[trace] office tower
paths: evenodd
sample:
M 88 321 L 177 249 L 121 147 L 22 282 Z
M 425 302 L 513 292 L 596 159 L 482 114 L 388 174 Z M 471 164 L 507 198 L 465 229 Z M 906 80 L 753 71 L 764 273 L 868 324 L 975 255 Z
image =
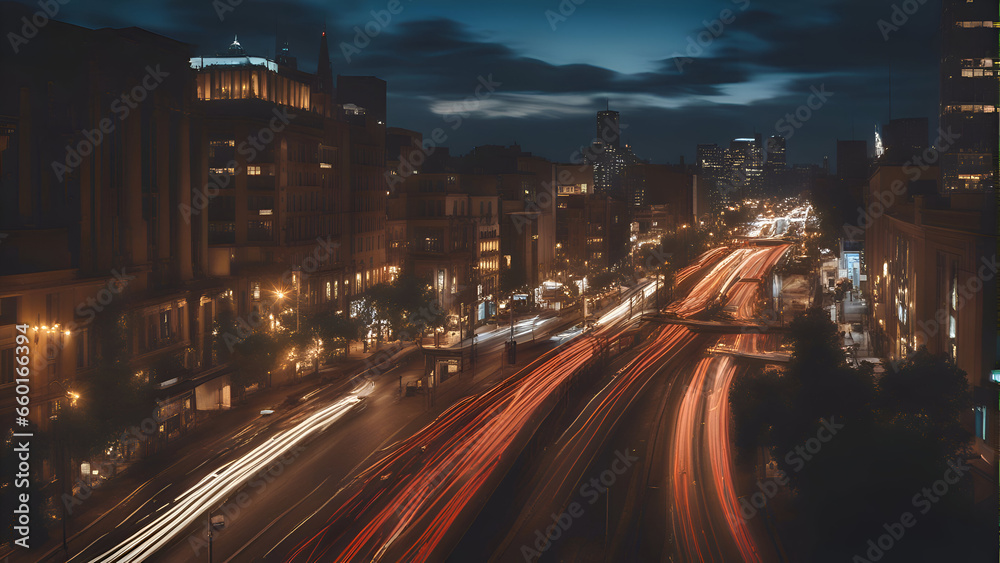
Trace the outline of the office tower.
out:
M 759 133 L 753 138 L 738 138 L 731 141 L 730 146 L 726 153 L 726 178 L 729 187 L 737 197 L 743 198 L 759 196 L 763 170 L 763 154 L 762 137 Z
M 279 40 L 276 36 L 275 47 L 276 56 L 275 61 L 280 65 L 293 69 L 297 69 L 297 58 L 291 54 L 289 43 L 286 37 Z
M 341 105 L 351 104 L 363 108 L 367 118 L 372 120 L 375 125 L 384 126 L 387 118 L 387 106 L 386 102 L 387 92 L 386 81 L 373 76 L 351 76 L 337 75 L 336 95 L 337 103 Z
M 772 194 L 779 193 L 784 187 L 784 174 L 786 167 L 786 142 L 785 138 L 779 135 L 773 135 L 767 139 L 767 150 L 764 174 L 764 184 L 767 190 Z
M 903 164 L 907 162 L 915 162 L 928 146 L 928 133 L 929 129 L 928 118 L 904 118 L 891 120 L 884 126 L 881 138 L 883 149 L 880 162 L 887 164 Z
M 998 113 L 998 63 L 997 52 L 998 36 L 996 3 L 983 1 L 945 0 L 943 4 L 942 23 L 942 57 L 940 67 L 940 127 L 946 134 L 942 141 L 946 146 L 942 153 L 941 162 L 944 192 L 978 190 L 991 186 L 995 188 L 996 180 Z
M 725 163 L 725 151 L 716 144 L 699 144 L 696 149 L 697 155 L 697 165 L 701 176 L 707 178 L 716 178 L 721 177 Z
M 595 139 L 616 149 L 620 147 L 621 130 L 620 127 L 620 114 L 616 111 L 606 110 L 597 112 L 596 122 Z
M 869 161 L 867 153 L 867 141 L 863 140 L 838 140 L 836 160 L 837 164 L 837 177 L 842 180 L 867 180 L 869 173 Z

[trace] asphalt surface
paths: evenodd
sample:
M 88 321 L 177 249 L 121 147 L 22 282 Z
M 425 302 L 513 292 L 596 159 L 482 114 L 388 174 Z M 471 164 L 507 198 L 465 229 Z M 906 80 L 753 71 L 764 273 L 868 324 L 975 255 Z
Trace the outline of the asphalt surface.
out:
M 655 281 L 645 280 L 624 292 L 620 304 L 605 310 L 593 329 L 581 334 L 577 317 L 537 316 L 516 322 L 519 365 L 501 371 L 502 344 L 509 336 L 508 327 L 477 335 L 477 374 L 465 373 L 437 385 L 432 406 L 424 396 L 405 397 L 399 383 L 422 375 L 424 358 L 416 357 L 388 371 L 325 385 L 297 388 L 298 400 L 176 450 L 140 484 L 140 472 L 117 487 L 132 487 L 117 504 L 76 524 L 70 561 L 181 561 L 204 560 L 224 561 L 441 560 L 631 560 L 772 561 L 763 522 L 746 522 L 739 515 L 728 437 L 728 385 L 740 367 L 737 358 L 705 356 L 705 350 L 720 340 L 677 325 L 637 328 L 646 308 L 654 302 Z M 713 250 L 676 276 L 678 300 L 668 308 L 677 317 L 700 319 L 719 301 L 737 322 L 751 319 L 760 296 L 756 284 L 739 281 L 763 279 L 788 246 Z M 741 334 L 721 337 L 726 345 L 750 353 L 766 352 L 777 345 L 770 335 Z M 209 538 L 209 515 L 225 522 Z M 482 539 L 488 529 L 493 539 L 471 546 L 469 538 Z M 48 560 L 62 561 L 61 551 L 54 550 Z M 581 384 L 582 373 L 601 373 Z

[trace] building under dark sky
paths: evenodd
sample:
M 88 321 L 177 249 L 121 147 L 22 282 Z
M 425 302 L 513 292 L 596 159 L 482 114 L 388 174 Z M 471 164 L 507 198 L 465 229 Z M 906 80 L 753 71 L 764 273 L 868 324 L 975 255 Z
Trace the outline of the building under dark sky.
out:
M 998 76 L 1000 61 L 997 56 L 998 35 L 996 2 L 957 0 L 944 0 L 942 20 L 942 54 L 940 68 L 940 121 L 942 129 L 956 133 L 942 140 L 942 145 L 946 145 L 941 161 L 943 186 L 944 191 L 982 190 L 986 185 L 996 186 L 998 131 Z
M 466 125 L 449 132 L 449 146 L 459 154 L 483 144 L 517 141 L 527 150 L 555 161 L 566 161 L 582 138 L 591 136 L 593 115 L 610 99 L 629 118 L 628 140 L 654 163 L 675 162 L 679 154 L 692 161 L 694 146 L 688 135 L 664 135 L 665 131 L 696 131 L 694 143 L 727 140 L 742 131 L 758 130 L 769 136 L 776 121 L 803 104 L 812 87 L 824 86 L 836 94 L 799 129 L 788 149 L 788 162 L 819 162 L 834 150 L 836 138 L 853 138 L 852 130 L 866 130 L 889 119 L 889 67 L 892 71 L 893 113 L 901 116 L 930 116 L 935 130 L 938 112 L 939 3 L 929 0 L 899 29 L 884 37 L 875 22 L 892 17 L 891 7 L 843 1 L 817 6 L 787 1 L 679 3 L 637 2 L 611 4 L 589 3 L 553 29 L 536 1 L 514 0 L 500 4 L 467 3 L 451 0 L 429 3 L 408 2 L 375 37 L 356 37 L 370 20 L 373 7 L 356 3 L 314 4 L 303 0 L 275 3 L 242 3 L 219 16 L 212 2 L 180 0 L 166 4 L 123 4 L 106 0 L 62 4 L 55 19 L 90 28 L 140 27 L 192 45 L 196 56 L 212 55 L 236 35 L 246 52 L 254 56 L 296 58 L 298 69 L 317 69 L 317 38 L 326 26 L 332 75 L 378 76 L 388 83 L 388 125 L 427 132 L 443 125 L 447 116 L 467 112 Z M 688 39 L 696 38 L 724 7 L 734 12 L 733 22 L 700 53 L 687 58 Z M 0 33 L 20 33 L 20 18 L 38 10 L 37 3 L 26 0 L 0 7 Z M 479 75 L 501 85 L 475 108 L 463 102 L 475 93 Z M 607 28 L 627 25 L 628 33 L 609 35 Z M 46 41 L 43 28 L 32 41 Z

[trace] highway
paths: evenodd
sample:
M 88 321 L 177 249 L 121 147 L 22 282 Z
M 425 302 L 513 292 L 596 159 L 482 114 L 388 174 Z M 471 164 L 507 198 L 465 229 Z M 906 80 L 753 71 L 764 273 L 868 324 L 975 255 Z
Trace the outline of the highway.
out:
M 213 547 L 218 561 L 440 561 L 454 550 L 550 411 L 564 400 L 578 373 L 606 361 L 611 347 L 636 340 L 639 320 L 654 299 L 656 280 L 646 278 L 624 292 L 620 303 L 601 315 L 590 330 L 560 330 L 557 317 L 522 318 L 514 327 L 517 340 L 529 343 L 537 333 L 538 345 L 516 372 L 501 380 L 481 379 L 444 412 L 423 412 L 413 401 L 401 408 L 392 378 L 363 378 L 348 387 L 320 390 L 273 419 L 263 417 L 226 439 L 228 446 L 164 485 L 117 507 L 108 522 L 89 533 L 89 543 L 73 561 L 186 561 L 206 555 L 207 515 L 239 507 L 227 520 L 227 528 L 214 533 Z M 554 445 L 552 461 L 532 482 L 532 501 L 505 530 L 493 560 L 509 561 L 552 510 L 564 508 L 585 473 L 606 455 L 606 438 L 631 417 L 646 388 L 664 378 L 682 382 L 661 395 L 672 403 L 658 407 L 670 420 L 669 429 L 654 436 L 670 445 L 650 444 L 651 450 L 669 452 L 669 534 L 678 538 L 676 549 L 693 557 L 740 556 L 749 561 L 758 550 L 751 531 L 731 511 L 735 498 L 728 452 L 728 386 L 738 366 L 732 357 L 699 358 L 717 340 L 680 326 L 660 326 L 647 335 L 636 349 L 616 360 L 621 367 L 601 379 L 595 393 Z M 713 303 L 724 303 L 736 323 L 753 318 L 760 283 L 789 246 L 714 248 L 676 275 L 677 288 L 691 291 L 667 309 L 679 316 L 705 316 Z M 724 336 L 729 346 L 765 353 L 772 342 L 764 335 Z M 498 350 L 510 332 L 506 326 L 477 337 L 481 353 Z M 628 549 L 617 531 L 608 541 L 617 549 Z

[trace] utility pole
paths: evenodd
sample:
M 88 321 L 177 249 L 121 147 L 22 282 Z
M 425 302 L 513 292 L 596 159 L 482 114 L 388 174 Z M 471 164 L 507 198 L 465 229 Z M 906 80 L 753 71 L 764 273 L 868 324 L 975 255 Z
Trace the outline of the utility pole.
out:
M 300 331 L 300 321 L 299 317 L 300 301 L 299 297 L 300 293 L 301 279 L 301 273 L 299 267 L 294 267 L 296 287 L 295 289 L 296 295 L 296 332 Z
M 510 304 L 510 341 L 513 342 L 514 340 L 514 320 L 513 293 Z

